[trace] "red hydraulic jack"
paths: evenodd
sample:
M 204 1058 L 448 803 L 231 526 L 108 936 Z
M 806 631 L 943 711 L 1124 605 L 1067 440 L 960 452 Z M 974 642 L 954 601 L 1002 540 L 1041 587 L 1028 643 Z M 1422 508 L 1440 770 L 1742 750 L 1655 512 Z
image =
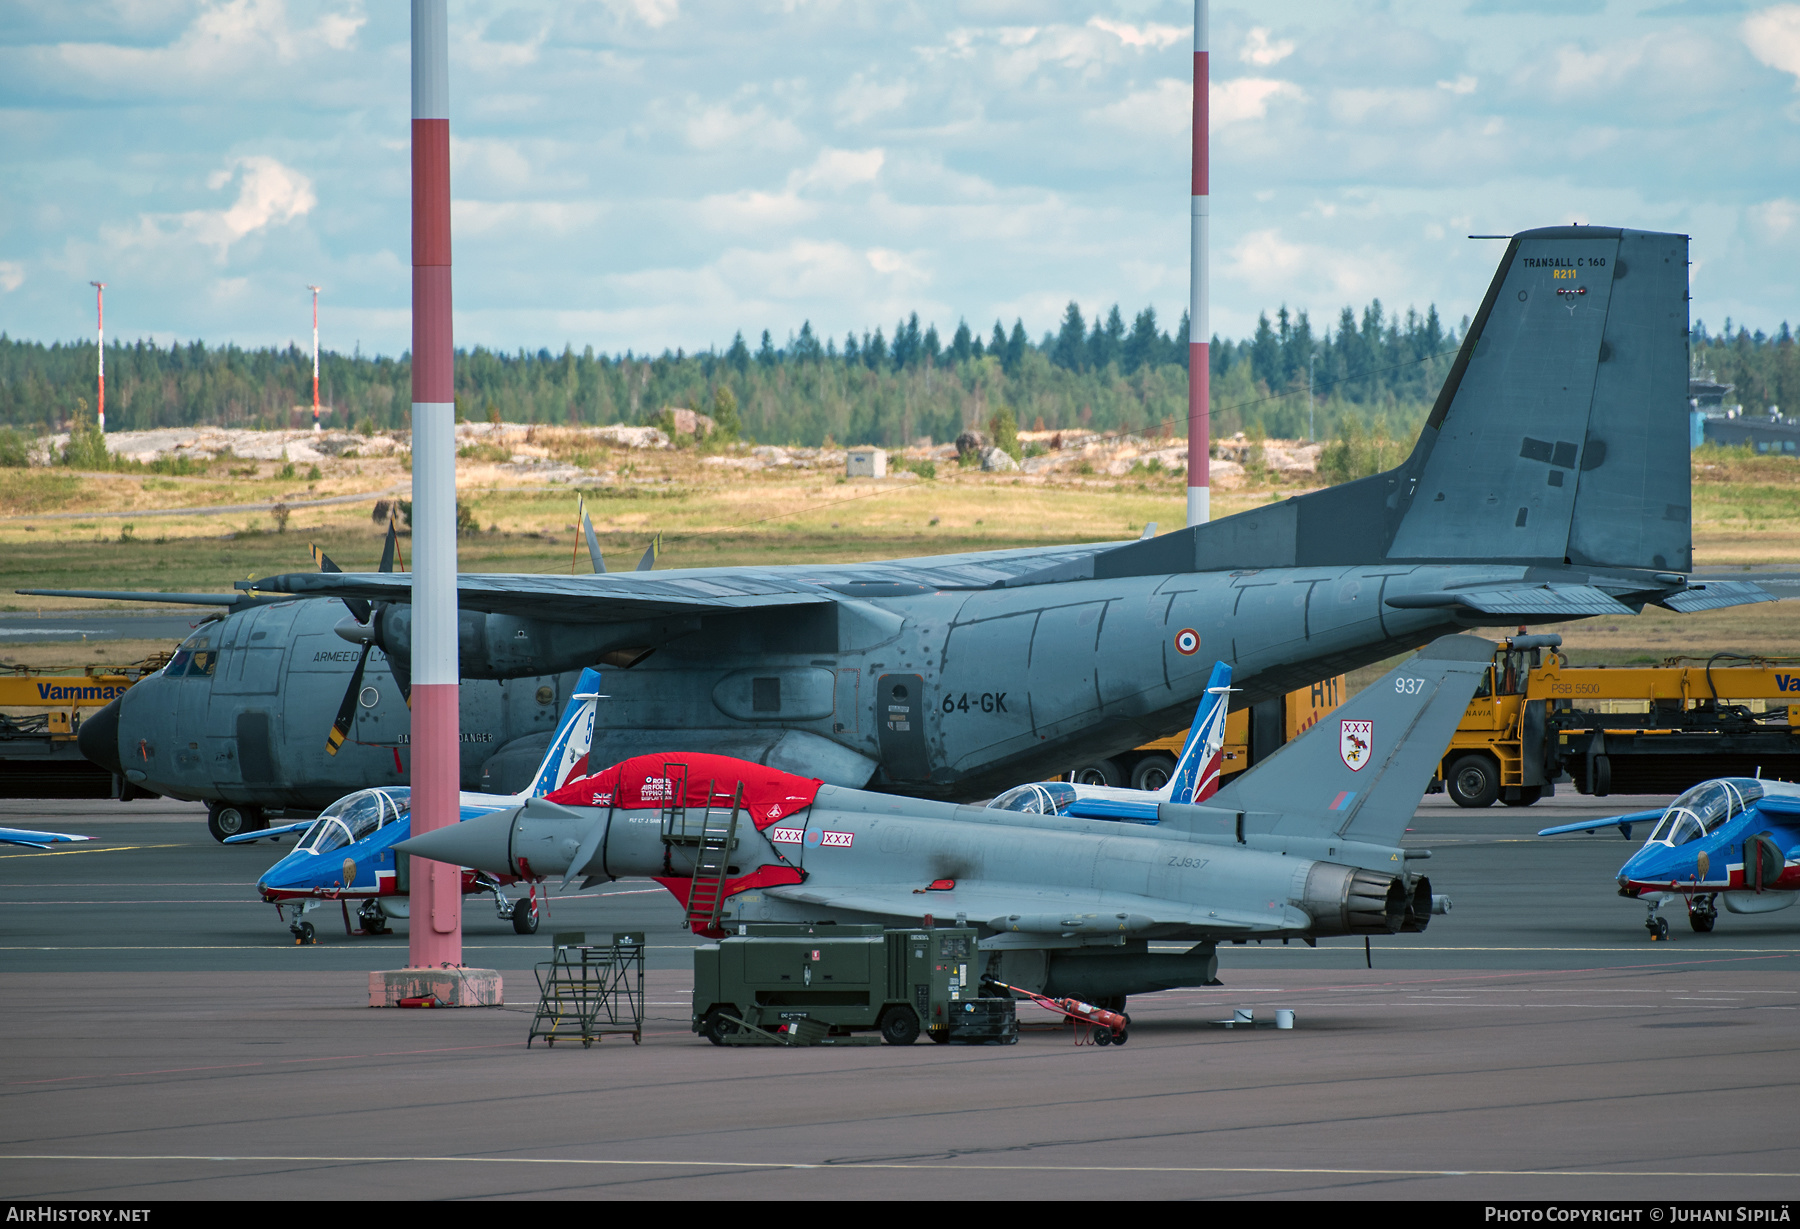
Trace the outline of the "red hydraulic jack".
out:
M 987 984 L 1010 991 L 1031 1001 L 1044 1009 L 1061 1014 L 1068 1019 L 1074 1029 L 1076 1045 L 1093 1043 L 1098 1046 L 1123 1045 L 1128 1041 L 1129 1016 L 1071 998 L 1052 998 L 990 979 Z

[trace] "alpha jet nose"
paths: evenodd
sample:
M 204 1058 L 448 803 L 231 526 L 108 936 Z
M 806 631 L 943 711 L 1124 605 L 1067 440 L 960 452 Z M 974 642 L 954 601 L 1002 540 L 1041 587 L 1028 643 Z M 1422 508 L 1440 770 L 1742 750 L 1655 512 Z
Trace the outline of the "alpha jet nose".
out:
M 411 837 L 395 844 L 394 848 L 407 854 L 461 867 L 505 873 L 510 867 L 509 847 L 516 810 L 509 809 L 477 816 Z
M 122 696 L 113 700 L 83 721 L 77 734 L 77 746 L 82 755 L 90 761 L 107 769 L 116 775 L 123 774 L 122 759 L 118 744 Z
M 352 616 L 347 616 L 335 624 L 333 630 L 341 638 L 351 643 L 361 645 L 370 643 L 374 638 L 373 620 L 367 624 L 359 622 Z

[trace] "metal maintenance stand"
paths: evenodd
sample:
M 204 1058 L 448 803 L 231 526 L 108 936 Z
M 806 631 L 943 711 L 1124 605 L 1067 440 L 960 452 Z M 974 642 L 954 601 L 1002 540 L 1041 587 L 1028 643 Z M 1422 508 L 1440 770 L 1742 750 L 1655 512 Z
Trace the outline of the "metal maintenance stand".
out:
M 642 932 L 616 932 L 610 945 L 587 945 L 584 932 L 565 932 L 554 935 L 552 960 L 537 963 L 535 970 L 541 992 L 527 1044 L 542 1036 L 550 1046 L 557 1040 L 579 1038 L 585 1049 L 606 1035 L 630 1035 L 635 1045 L 641 1043 L 644 1008 L 644 972 L 645 936 Z

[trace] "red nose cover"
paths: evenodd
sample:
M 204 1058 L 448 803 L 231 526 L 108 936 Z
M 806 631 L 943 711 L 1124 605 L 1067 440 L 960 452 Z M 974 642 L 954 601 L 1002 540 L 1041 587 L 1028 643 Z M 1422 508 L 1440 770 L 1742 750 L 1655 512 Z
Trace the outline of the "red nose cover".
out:
M 822 782 L 727 756 L 685 752 L 645 755 L 629 758 L 596 774 L 569 782 L 548 796 L 549 801 L 568 806 L 614 806 L 624 809 L 658 809 L 673 804 L 696 808 L 711 806 L 729 808 L 739 782 L 743 784 L 743 806 L 759 831 L 811 805 Z

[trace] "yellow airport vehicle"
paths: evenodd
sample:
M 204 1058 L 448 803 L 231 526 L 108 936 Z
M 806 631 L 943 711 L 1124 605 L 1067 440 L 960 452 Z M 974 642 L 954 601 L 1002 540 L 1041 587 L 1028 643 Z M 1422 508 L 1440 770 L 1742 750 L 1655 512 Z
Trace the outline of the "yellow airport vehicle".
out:
M 1296 690 L 1276 699 L 1233 711 L 1227 718 L 1221 778 L 1225 780 L 1253 765 L 1321 720 L 1345 700 L 1345 675 L 1339 675 Z M 1086 784 L 1121 786 L 1152 791 L 1163 788 L 1189 735 L 1186 729 L 1175 735 L 1147 743 L 1119 756 L 1085 763 L 1076 768 L 1069 779 Z
M 1441 763 L 1438 783 L 1460 806 L 1532 805 L 1565 776 L 1583 794 L 1640 793 L 1676 794 L 1701 781 L 1726 775 L 1795 779 L 1800 764 L 1800 661 L 1721 654 L 1706 659 L 1673 658 L 1653 667 L 1571 666 L 1556 635 L 1522 635 L 1501 639 L 1486 681 L 1475 695 Z
M 127 667 L 90 666 L 84 674 L 38 672 L 21 666 L 0 674 L 0 797 L 73 798 L 117 797 L 124 787 L 108 770 L 87 760 L 78 749 L 78 737 L 84 711 L 105 706 L 142 678 L 162 668 L 170 656 L 166 652 Z

